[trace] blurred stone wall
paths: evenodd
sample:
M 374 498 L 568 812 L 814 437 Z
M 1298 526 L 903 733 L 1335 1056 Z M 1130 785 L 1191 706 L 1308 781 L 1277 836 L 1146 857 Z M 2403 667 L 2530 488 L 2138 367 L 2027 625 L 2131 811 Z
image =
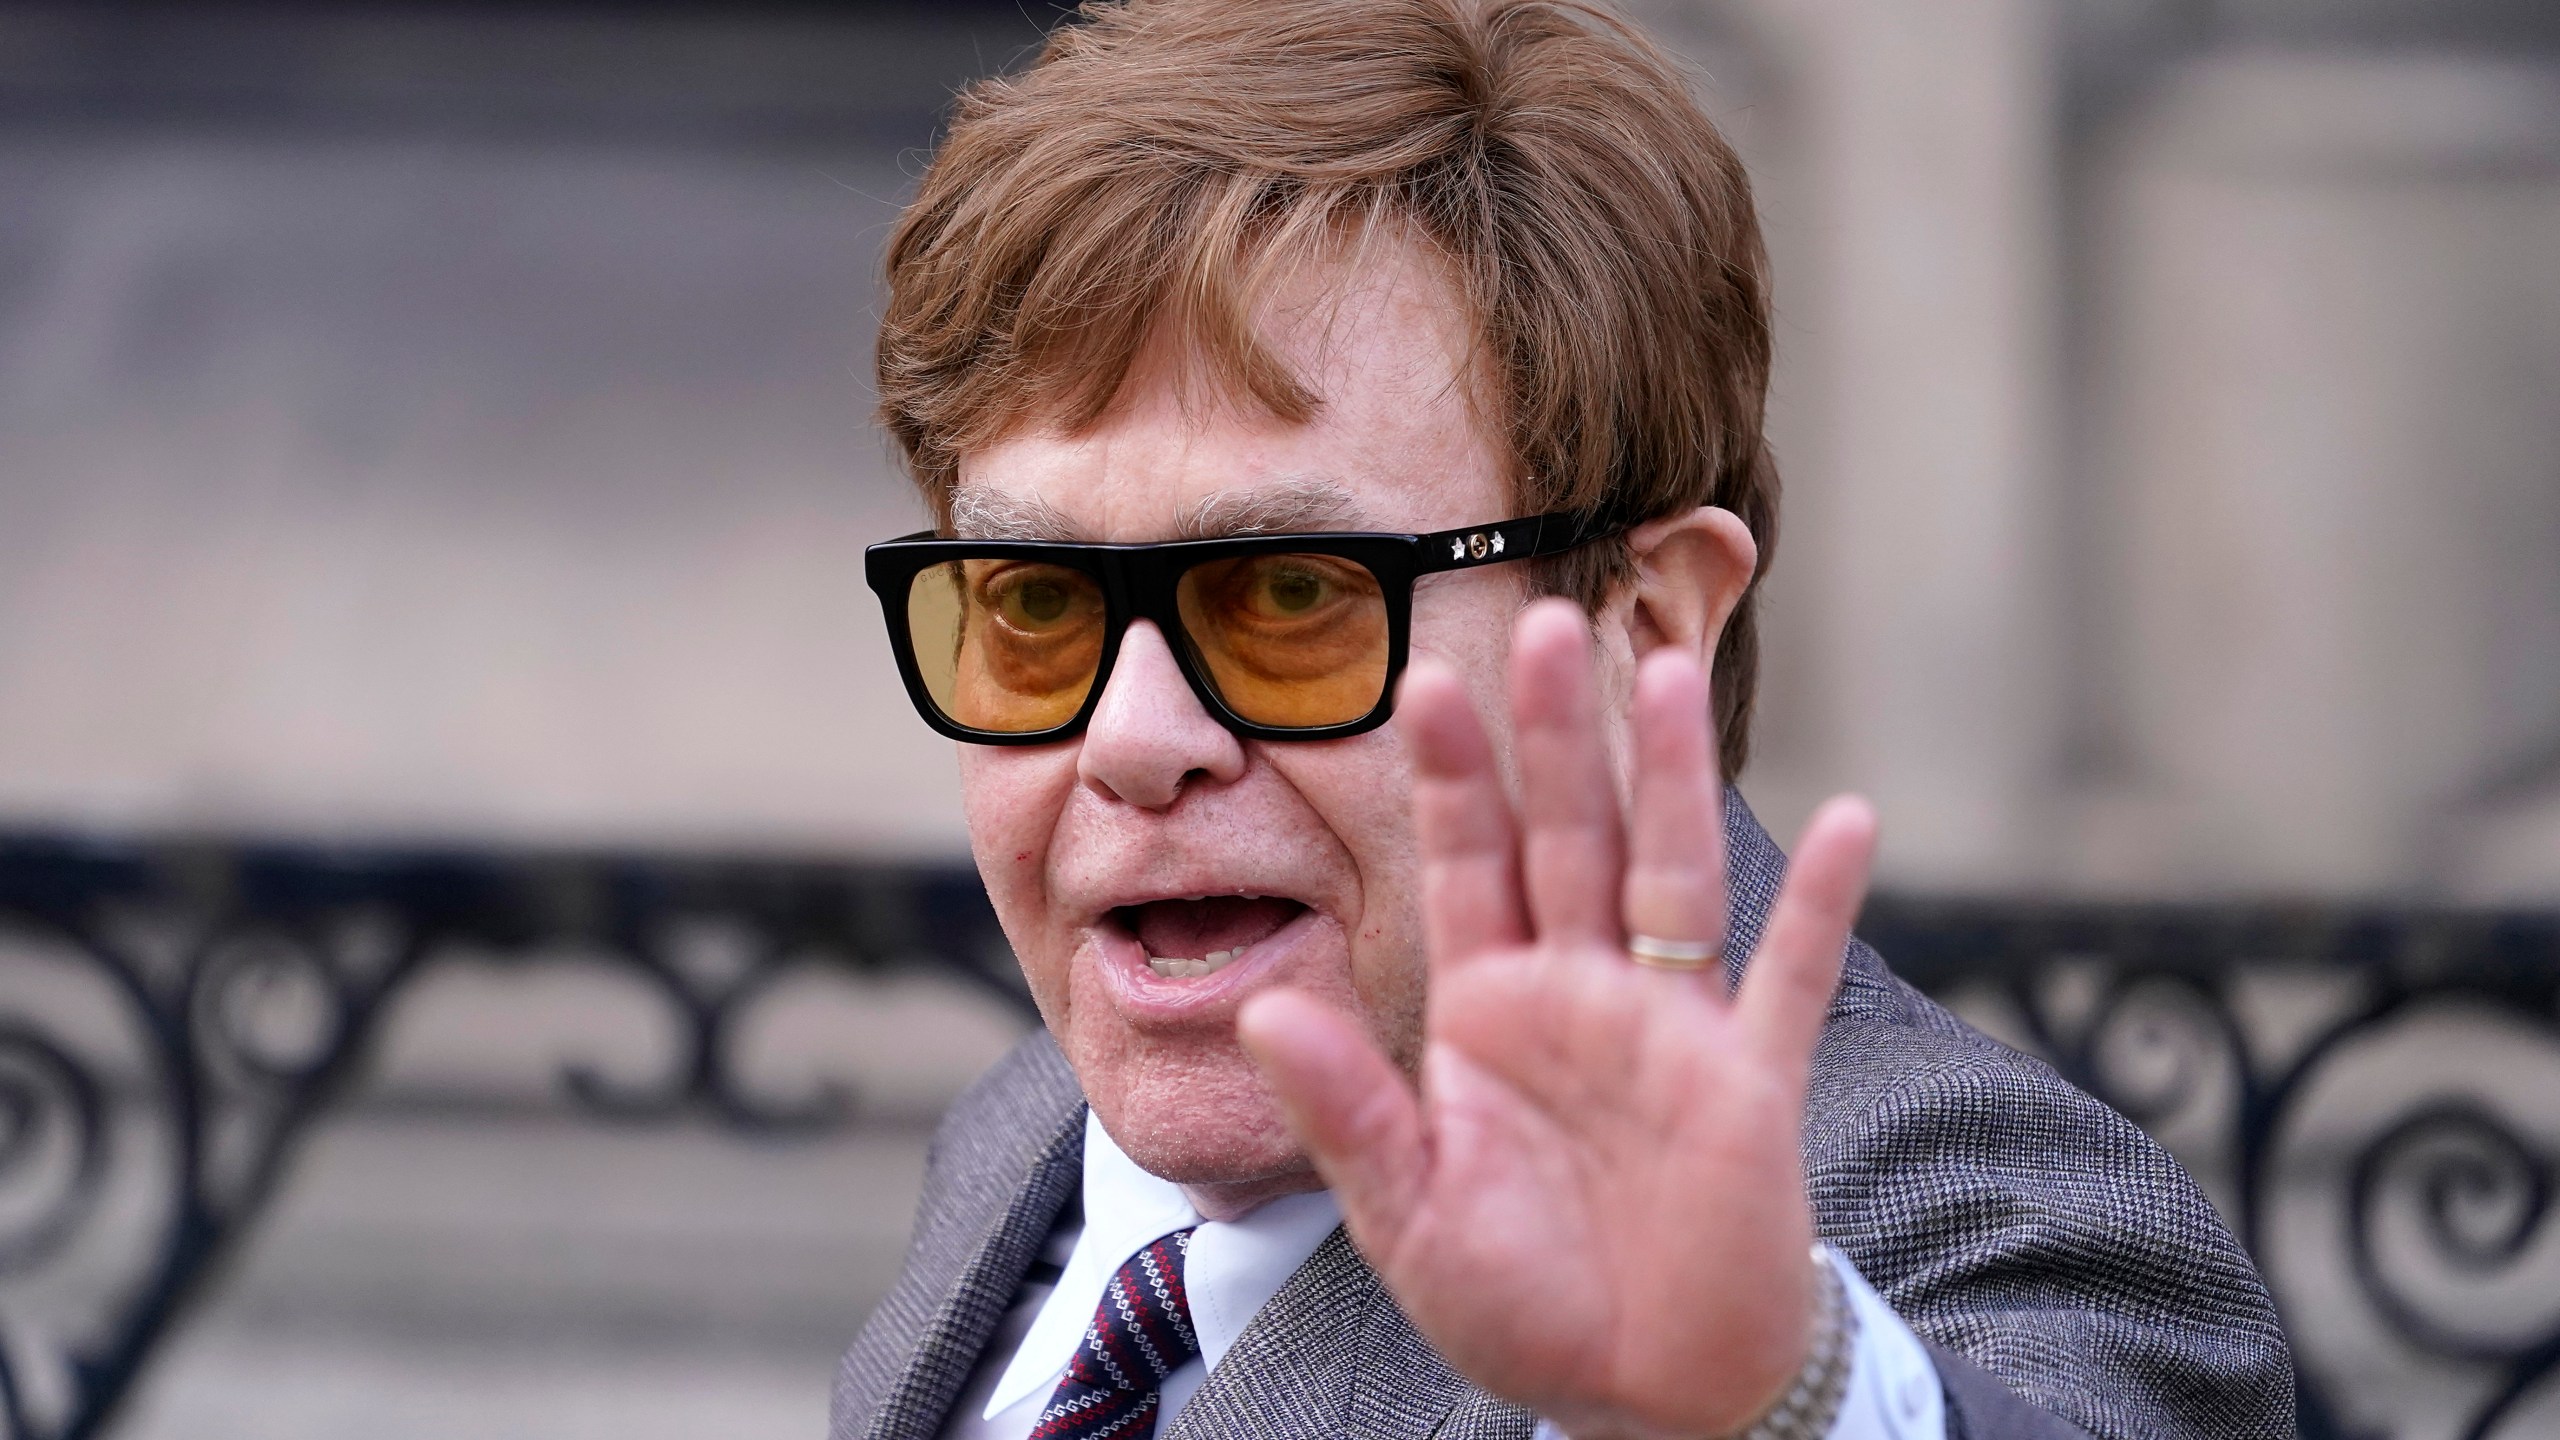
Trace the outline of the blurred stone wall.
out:
M 1012 8 L 435 10 L 0 9 L 0 815 L 18 824 L 959 851 L 948 753 L 906 715 L 859 574 L 859 548 L 917 513 L 867 422 L 867 328 L 877 247 L 951 85 L 1019 56 L 1037 32 Z M 1652 0 L 1643 13 L 1689 56 L 1760 176 L 1779 276 L 1778 436 L 1789 480 L 1762 757 L 1747 786 L 1783 832 L 1821 792 L 1858 785 L 1884 804 L 1889 875 L 1917 887 L 2377 891 L 2534 898 L 2560 893 L 2560 320 L 2560 28 L 2532 3 L 2157 6 L 2122 0 Z
M 1877 0 L 1735 1 L 1659 8 L 1709 74 L 1708 91 L 1759 175 L 1777 272 L 1780 358 L 1773 426 L 1790 489 L 1770 610 L 1762 758 L 1744 785 L 1782 834 L 1820 793 L 1855 785 L 1882 803 L 1887 877 L 1904 887 L 2145 893 L 2381 893 L 2545 903 L 2560 897 L 2560 215 L 2560 11 L 2533 3 L 2147 4 L 2121 0 L 1962 0 L 1922 7 Z
M 0 80 L 21 113 L 0 125 L 0 744 L 0 811 L 17 823 L 812 848 L 955 849 L 948 749 L 909 722 L 859 569 L 863 544 L 917 523 L 867 418 L 867 320 L 879 239 L 905 186 L 900 155 L 929 138 L 936 107 L 1005 42 L 1006 26 L 969 9 L 845 20 L 465 12 L 0 12 Z

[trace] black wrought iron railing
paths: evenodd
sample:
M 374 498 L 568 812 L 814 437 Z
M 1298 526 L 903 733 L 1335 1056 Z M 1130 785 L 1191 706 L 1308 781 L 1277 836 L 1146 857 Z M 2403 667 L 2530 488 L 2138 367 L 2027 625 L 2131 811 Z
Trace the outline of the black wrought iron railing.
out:
M 926 965 L 1020 1005 L 1025 1001 L 974 875 L 950 868 L 656 857 L 393 852 L 210 843 L 105 844 L 0 836 L 0 964 L 74 969 L 111 999 L 113 1037 L 0 987 L 0 1424 L 7 1440 L 82 1440 L 104 1434 L 122 1399 L 288 1176 L 297 1140 L 350 1088 L 415 978 L 452 956 L 533 966 L 566 952 L 623 966 L 667 1005 L 681 1042 L 655 1081 L 635 1088 L 563 1061 L 559 1084 L 602 1118 L 693 1116 L 761 1132 L 842 1125 L 859 1113 L 840 1092 L 773 1098 L 741 1082 L 746 1012 L 793 967 L 816 963 L 874 972 Z M 2268 1273 L 2295 1337 L 2306 1437 L 2511 1434 L 2560 1364 L 2560 1225 L 2551 1224 L 2560 1092 L 2560 917 L 2379 907 L 2094 905 L 1879 897 L 1860 926 L 1902 972 L 2152 1128 L 2203 1178 Z M 91 1325 L 64 1328 L 24 1307 L 49 1302 L 117 1185 L 158 1186 L 147 1253 L 114 1270 Z M 2399 1415 L 2370 1392 L 2417 1366 L 2463 1397 L 2459 1414 Z M 112 1143 L 118 1106 L 148 1110 L 161 1162 L 147 1174 L 120 1174 L 134 1147 Z M 708 962 L 674 937 L 707 919 L 746 941 Z

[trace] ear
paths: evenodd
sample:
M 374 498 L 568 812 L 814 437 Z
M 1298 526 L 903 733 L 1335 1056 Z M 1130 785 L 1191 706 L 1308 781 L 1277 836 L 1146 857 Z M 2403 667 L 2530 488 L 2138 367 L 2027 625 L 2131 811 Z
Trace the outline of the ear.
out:
M 1658 646 L 1675 645 L 1695 656 L 1702 668 L 1709 667 L 1724 626 L 1755 576 L 1758 558 L 1757 545 L 1745 523 L 1730 511 L 1715 507 L 1701 507 L 1689 512 L 1648 522 L 1628 532 L 1637 574 L 1625 615 L 1631 654 L 1639 660 Z

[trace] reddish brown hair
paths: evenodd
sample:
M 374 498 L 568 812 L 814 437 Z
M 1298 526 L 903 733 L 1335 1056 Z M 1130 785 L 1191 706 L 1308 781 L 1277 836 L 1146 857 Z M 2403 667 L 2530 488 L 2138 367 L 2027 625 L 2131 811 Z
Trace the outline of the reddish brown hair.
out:
M 1104 416 L 1156 326 L 1176 324 L 1225 387 L 1291 419 L 1312 414 L 1316 397 L 1255 338 L 1250 309 L 1277 267 L 1385 223 L 1397 224 L 1443 257 L 1485 344 L 1493 403 L 1516 463 L 1517 513 L 1605 507 L 1640 520 L 1714 503 L 1736 512 L 1757 539 L 1764 571 L 1774 549 L 1779 484 L 1762 433 L 1770 348 L 1765 258 L 1745 173 L 1666 55 L 1624 20 L 1580 0 L 1124 0 L 1086 5 L 1026 72 L 970 89 L 890 246 L 877 368 L 883 419 L 944 519 L 961 456 L 1036 421 L 1075 430 Z M 1726 775 L 1746 760 L 1757 656 L 1755 584 L 1729 621 L 1713 663 L 1713 688 Z M 1532 583 L 1597 608 L 1632 569 L 1621 539 L 1541 563 Z

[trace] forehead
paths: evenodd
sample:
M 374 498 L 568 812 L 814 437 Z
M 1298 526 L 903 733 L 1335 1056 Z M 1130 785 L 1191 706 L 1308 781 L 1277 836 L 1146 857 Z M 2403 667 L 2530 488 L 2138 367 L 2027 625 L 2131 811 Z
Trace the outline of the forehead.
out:
M 1485 405 L 1484 359 L 1460 297 L 1440 266 L 1407 241 L 1373 238 L 1352 256 L 1284 271 L 1253 313 L 1258 335 L 1320 402 L 1305 422 L 1292 421 L 1217 386 L 1202 363 L 1164 333 L 1151 343 L 1115 403 L 1098 422 L 1080 432 L 1028 429 L 962 458 L 953 524 L 963 536 L 1144 541 L 1219 534 L 1331 529 L 1431 530 L 1506 518 L 1510 467 Z

